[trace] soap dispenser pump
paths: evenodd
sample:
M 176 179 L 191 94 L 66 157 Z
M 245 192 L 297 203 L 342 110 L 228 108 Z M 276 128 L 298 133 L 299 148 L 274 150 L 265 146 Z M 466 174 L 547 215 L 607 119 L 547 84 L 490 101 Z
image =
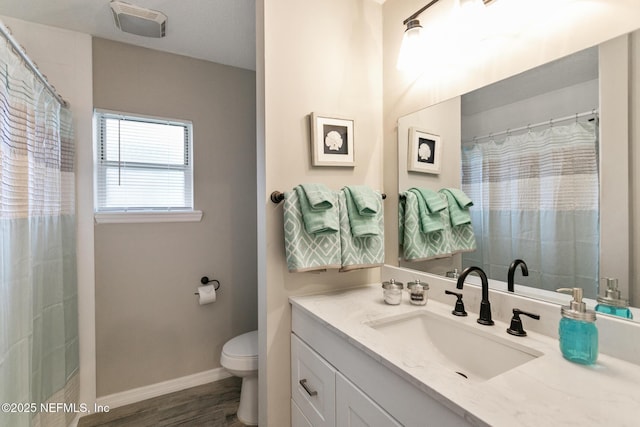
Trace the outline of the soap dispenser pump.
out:
M 559 292 L 573 294 L 573 299 L 568 306 L 561 306 L 561 313 L 562 317 L 559 327 L 559 337 L 560 347 L 563 357 L 570 361 L 581 364 L 590 365 L 596 362 L 598 355 L 598 332 L 595 325 L 596 315 L 595 311 L 586 309 L 586 304 L 582 301 L 583 291 L 581 288 L 562 288 L 556 290 Z
M 630 319 L 633 317 L 627 301 L 621 298 L 620 292 L 618 289 L 618 280 L 614 278 L 603 278 L 606 282 L 607 287 L 605 291 L 605 295 L 597 298 L 598 303 L 595 308 L 595 311 L 603 313 L 617 316 Z

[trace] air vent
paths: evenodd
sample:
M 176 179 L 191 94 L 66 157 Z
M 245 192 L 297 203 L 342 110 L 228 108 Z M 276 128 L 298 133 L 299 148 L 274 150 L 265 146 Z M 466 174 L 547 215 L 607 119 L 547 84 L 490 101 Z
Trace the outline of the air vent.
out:
M 161 12 L 144 8 L 117 0 L 113 0 L 110 4 L 116 26 L 124 32 L 146 37 L 160 38 L 165 36 L 167 16 Z

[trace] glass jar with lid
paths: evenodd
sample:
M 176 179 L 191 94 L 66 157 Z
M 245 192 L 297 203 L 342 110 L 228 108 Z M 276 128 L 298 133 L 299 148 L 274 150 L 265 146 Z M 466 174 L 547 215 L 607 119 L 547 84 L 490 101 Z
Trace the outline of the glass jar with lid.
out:
M 403 284 L 401 282 L 397 282 L 393 279 L 391 279 L 382 283 L 384 303 L 391 305 L 398 305 L 401 303 L 402 297 Z
M 429 287 L 428 283 L 424 282 L 420 282 L 417 278 L 414 282 L 410 282 L 406 285 L 410 295 L 410 300 L 411 304 L 416 305 L 426 305 L 428 296 L 427 293 Z

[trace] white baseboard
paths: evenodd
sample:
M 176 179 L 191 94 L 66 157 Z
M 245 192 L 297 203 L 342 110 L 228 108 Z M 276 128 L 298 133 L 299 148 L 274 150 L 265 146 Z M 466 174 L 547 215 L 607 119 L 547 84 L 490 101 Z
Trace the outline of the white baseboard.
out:
M 170 393 L 220 380 L 231 376 L 223 367 L 218 368 L 174 379 L 109 395 L 97 398 L 96 403 L 107 407 L 111 409 Z

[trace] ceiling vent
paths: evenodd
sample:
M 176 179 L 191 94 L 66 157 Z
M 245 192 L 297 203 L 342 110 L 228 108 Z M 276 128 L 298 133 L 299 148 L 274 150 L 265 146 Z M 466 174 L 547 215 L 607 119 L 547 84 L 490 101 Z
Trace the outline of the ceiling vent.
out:
M 117 0 L 113 0 L 110 4 L 116 26 L 121 30 L 125 32 L 141 36 L 159 38 L 164 37 L 166 28 L 167 16 L 161 12 L 148 9 L 137 6 Z

